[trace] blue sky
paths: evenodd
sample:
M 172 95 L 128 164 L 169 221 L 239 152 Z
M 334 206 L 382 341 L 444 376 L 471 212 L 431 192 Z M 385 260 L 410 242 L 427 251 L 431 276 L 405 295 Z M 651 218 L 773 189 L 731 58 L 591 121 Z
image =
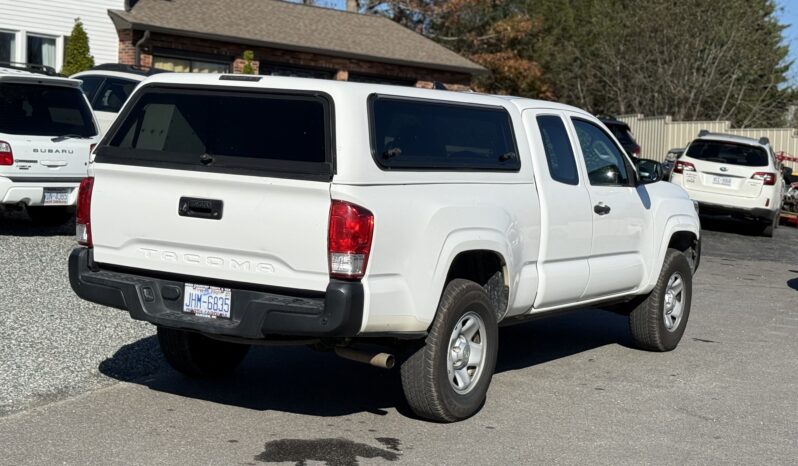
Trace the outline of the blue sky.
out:
M 785 38 L 785 42 L 790 46 L 790 58 L 794 63 L 791 74 L 791 78 L 794 83 L 798 82 L 798 0 L 776 0 L 779 7 L 778 15 L 781 23 L 789 26 L 783 33 Z

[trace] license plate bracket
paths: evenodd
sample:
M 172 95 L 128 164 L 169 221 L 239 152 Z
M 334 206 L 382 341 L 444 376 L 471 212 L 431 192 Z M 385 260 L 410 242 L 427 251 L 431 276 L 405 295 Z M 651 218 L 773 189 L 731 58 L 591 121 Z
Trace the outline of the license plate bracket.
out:
M 184 293 L 183 312 L 193 314 L 201 317 L 230 319 L 232 306 L 232 290 L 228 288 L 216 287 L 205 285 L 186 283 L 184 289 Z
M 43 195 L 42 204 L 47 206 L 52 205 L 68 205 L 71 192 L 71 189 L 44 188 Z

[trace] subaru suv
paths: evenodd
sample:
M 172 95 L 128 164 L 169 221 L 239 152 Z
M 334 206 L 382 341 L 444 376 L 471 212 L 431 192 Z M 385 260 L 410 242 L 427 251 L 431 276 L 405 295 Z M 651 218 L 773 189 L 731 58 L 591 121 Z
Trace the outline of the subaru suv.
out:
M 701 214 L 719 214 L 742 218 L 761 225 L 763 236 L 771 237 L 778 225 L 782 199 L 782 171 L 767 138 L 756 139 L 726 134 L 714 134 L 702 129 L 697 138 L 692 141 L 673 167 L 671 181 L 685 189 L 693 200 L 699 202 Z
M 56 225 L 67 222 L 73 214 L 79 183 L 86 175 L 91 150 L 98 141 L 98 130 L 89 104 L 80 87 L 80 81 L 59 77 L 51 68 L 5 63 L 0 63 L 0 206 L 25 207 L 32 220 L 39 224 Z

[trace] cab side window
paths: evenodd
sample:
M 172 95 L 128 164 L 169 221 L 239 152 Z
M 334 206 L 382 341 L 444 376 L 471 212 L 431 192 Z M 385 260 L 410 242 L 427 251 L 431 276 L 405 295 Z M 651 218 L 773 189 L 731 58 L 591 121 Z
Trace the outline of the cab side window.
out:
M 562 119 L 560 117 L 552 115 L 541 115 L 536 118 L 540 132 L 550 175 L 554 180 L 565 184 L 576 185 L 579 183 L 579 178 L 571 142 Z
M 576 118 L 572 118 L 584 159 L 590 184 L 596 186 L 630 186 L 630 174 L 623 153 L 606 133 L 598 126 L 590 122 Z

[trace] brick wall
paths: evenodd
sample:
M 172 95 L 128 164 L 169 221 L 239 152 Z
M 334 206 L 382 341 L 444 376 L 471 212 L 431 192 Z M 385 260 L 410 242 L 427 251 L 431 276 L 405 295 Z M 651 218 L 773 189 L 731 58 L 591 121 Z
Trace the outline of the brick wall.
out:
M 351 59 L 264 47 L 256 47 L 226 42 L 156 33 L 152 33 L 150 37 L 142 46 L 141 66 L 151 66 L 153 49 L 160 50 L 167 49 L 178 55 L 190 57 L 196 54 L 199 61 L 205 56 L 212 57 L 216 60 L 228 61 L 231 65 L 233 72 L 240 73 L 245 62 L 242 57 L 244 50 L 253 50 L 254 54 L 253 66 L 257 74 L 260 62 L 272 63 L 328 70 L 340 80 L 347 80 L 349 73 L 363 74 L 403 80 L 414 81 L 421 87 L 432 87 L 432 82 L 437 81 L 458 89 L 466 89 L 471 80 L 469 74 L 444 71 L 363 60 Z M 119 32 L 120 41 L 119 50 L 119 62 L 125 64 L 135 64 L 135 44 L 142 36 L 143 32 L 124 30 Z

